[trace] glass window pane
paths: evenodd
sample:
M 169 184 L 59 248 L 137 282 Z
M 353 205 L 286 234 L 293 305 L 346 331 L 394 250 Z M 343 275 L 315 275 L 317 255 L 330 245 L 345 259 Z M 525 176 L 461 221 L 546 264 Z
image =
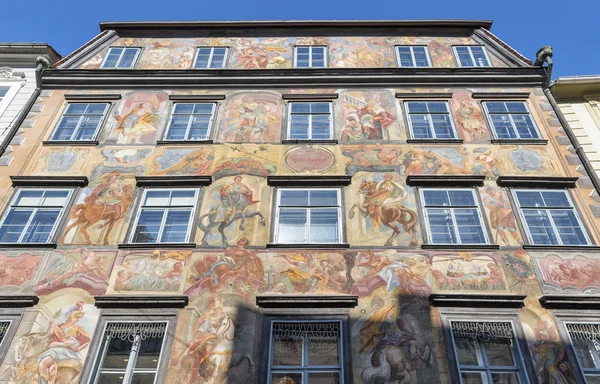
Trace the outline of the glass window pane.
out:
M 521 207 L 545 207 L 544 200 L 540 192 L 528 191 L 519 191 L 515 193 Z
M 103 115 L 106 108 L 108 104 L 104 103 L 90 103 L 92 104 L 87 104 L 86 114 L 90 115 L 91 114 L 99 115 Z
M 309 115 L 291 115 L 291 122 L 290 131 L 289 135 L 290 139 L 309 139 Z
M 430 206 L 447 206 L 451 205 L 447 192 L 442 190 L 424 190 L 423 194 L 425 202 L 425 205 Z
M 44 197 L 40 204 L 43 206 L 63 206 L 66 204 L 69 193 L 68 191 L 60 190 L 49 190 L 44 193 Z
M 291 103 L 291 112 L 294 113 L 310 113 L 311 108 L 310 103 Z
M 551 210 L 552 219 L 553 219 L 559 235 L 564 245 L 582 245 L 587 244 L 587 240 L 573 210 Z
M 145 200 L 143 204 L 145 206 L 169 206 L 169 199 L 172 191 L 166 190 L 148 190 L 146 193 Z
M 489 66 L 489 63 L 486 56 L 485 55 L 483 47 L 480 47 L 474 46 L 469 48 L 471 48 L 471 50 L 472 54 L 475 60 L 475 65 L 481 67 L 485 66 Z
M 61 210 L 56 209 L 39 209 L 34 215 L 21 242 L 26 243 L 43 243 L 47 242 Z
M 487 382 L 483 380 L 482 374 L 484 373 L 476 372 L 462 372 L 461 375 L 462 380 L 462 384 L 482 384 Z
M 508 111 L 504 102 L 486 102 L 485 104 L 487 108 L 490 113 L 507 113 Z
M 557 245 L 559 243 L 547 213 L 545 210 L 524 210 L 523 215 L 533 242 L 534 244 L 553 245 Z
M 128 48 L 123 55 L 119 63 L 118 67 L 121 68 L 132 68 L 134 64 L 134 60 L 137 54 L 138 50 L 139 49 L 132 48 Z
M 427 107 L 430 113 L 441 113 L 448 112 L 448 110 L 447 106 L 445 102 L 427 102 Z
M 101 116 L 86 116 L 81 119 L 81 123 L 79 129 L 75 135 L 77 136 L 70 138 L 76 140 L 91 140 L 93 139 L 101 120 Z
M 88 108 L 88 104 L 84 103 L 70 103 L 67 108 L 64 114 L 67 115 L 83 115 L 87 109 Z
M 413 115 L 415 114 L 409 116 L 413 134 L 414 138 L 424 139 L 429 138 L 433 138 L 433 132 L 431 132 L 430 115 Z
M 135 243 L 154 243 L 158 242 L 158 237 L 164 213 L 164 210 L 151 210 L 143 209 L 140 214 L 138 222 L 132 241 Z
M 281 190 L 280 206 L 307 206 L 309 205 L 308 201 L 309 191 L 305 190 Z
M 205 139 L 207 136 L 209 127 L 210 119 L 210 115 L 204 115 L 202 116 L 194 116 L 192 120 L 191 127 L 189 132 L 188 139 L 192 140 L 196 140 Z
M 340 384 L 340 379 L 339 372 L 309 372 L 308 376 L 309 384 Z
M 426 52 L 426 47 L 415 47 L 413 48 L 416 65 L 416 66 L 421 67 L 428 67 L 429 65 L 429 61 Z
M 512 123 L 508 115 L 492 115 L 491 118 L 494 129 L 498 138 L 503 139 L 516 139 L 517 136 Z
M 525 103 L 521 102 L 506 102 L 505 104 L 508 111 L 512 113 L 528 113 Z
M 27 223 L 33 212 L 33 209 L 19 209 L 11 208 L 4 221 L 0 230 L 0 243 L 14 243 L 18 242 L 20 237 L 24 230 Z
M 551 191 L 545 191 L 541 193 L 544 200 L 546 207 L 571 207 L 569 200 L 565 192 L 559 191 L 555 192 Z
M 486 354 L 488 365 L 493 366 L 515 366 L 512 354 L 512 345 L 514 341 L 510 339 L 506 338 L 497 338 L 497 339 L 484 342 L 482 344 Z
M 123 340 L 118 337 L 111 337 L 109 341 L 107 353 L 101 367 L 104 369 L 126 369 L 129 362 L 130 354 L 133 346 L 133 342 L 128 339 Z
M 305 209 L 289 209 L 281 208 L 279 214 L 278 242 L 283 243 L 306 243 L 307 241 L 306 235 L 307 217 L 307 213 Z
M 212 114 L 213 108 L 214 108 L 214 104 L 206 103 L 198 103 L 193 105 L 194 109 L 194 114 L 208 114 L 208 115 Z
M 147 337 L 141 341 L 138 356 L 136 362 L 136 368 L 149 369 L 157 369 L 163 342 L 163 336 L 159 336 L 157 337 Z
M 195 190 L 173 190 L 171 193 L 171 201 L 170 206 L 193 206 L 195 203 Z
M 338 206 L 338 190 L 310 190 L 310 206 Z
M 338 211 L 338 209 L 310 209 L 310 243 L 332 243 L 339 242 Z
M 176 210 L 169 210 L 165 222 L 161 242 L 186 242 L 187 232 L 189 228 L 189 221 L 191 214 L 191 209 L 178 209 Z
M 429 229 L 431 233 L 431 239 L 433 244 L 455 244 L 457 241 L 450 212 L 450 210 L 442 209 L 427 209 L 427 216 L 429 224 Z
M 585 369 L 588 368 L 600 368 L 600 366 L 596 366 L 596 361 L 600 361 L 600 351 L 597 351 L 595 346 L 592 340 L 586 339 L 577 338 L 571 337 L 572 341 L 580 366 Z
M 40 190 L 35 190 L 21 189 L 19 193 L 14 205 L 25 206 L 37 206 L 41 204 L 44 191 Z
M 153 373 L 135 373 L 132 378 L 131 384 L 154 384 L 155 374 Z
M 512 115 L 513 121 L 520 138 L 526 139 L 539 138 L 535 128 L 532 120 L 529 115 Z
M 448 192 L 450 200 L 452 206 L 477 206 L 473 193 L 470 191 L 463 191 L 449 190 Z
M 439 139 L 446 139 L 454 137 L 452 126 L 449 115 L 433 115 L 431 116 L 434 129 L 435 133 L 435 137 Z
M 183 115 L 174 115 L 171 120 L 168 131 L 167 136 L 167 140 L 184 140 L 189 122 L 190 117 Z
M 495 384 L 519 384 L 519 381 L 517 373 L 513 372 L 502 373 L 498 372 L 493 372 L 492 375 L 492 383 Z
M 476 366 L 480 364 L 478 360 L 478 353 L 477 355 L 478 346 L 475 339 L 463 337 L 455 337 L 455 348 L 459 365 L 472 365 Z
M 318 365 L 324 366 L 327 365 L 340 365 L 339 356 L 339 336 L 325 337 L 327 336 L 320 337 L 313 335 L 308 340 L 307 350 L 308 348 L 308 364 L 313 366 Z
M 476 209 L 458 209 L 454 211 L 456 223 L 460 238 L 462 244 L 478 244 L 485 243 L 485 239 L 482 226 L 481 225 L 478 214 Z
M 124 375 L 124 373 L 100 373 L 98 383 L 107 384 L 119 384 L 123 383 Z
M 277 334 L 273 334 L 272 366 L 302 366 L 303 364 L 302 360 L 303 352 L 303 337 L 288 335 L 288 336 Z
M 79 116 L 64 116 L 61 120 L 51 140 L 71 140 L 73 134 L 79 122 L 80 118 Z
M 427 103 L 425 102 L 408 102 L 407 104 L 409 112 L 412 113 L 427 113 L 428 111 Z
M 284 373 L 278 372 L 276 373 L 272 373 L 272 384 L 303 384 L 302 377 L 302 373 Z
M 194 104 L 184 103 L 176 103 L 174 107 L 174 113 L 177 114 L 192 114 L 194 109 Z
M 331 127 L 330 120 L 330 115 L 312 115 L 312 129 L 311 131 L 312 139 L 328 139 L 331 137 L 330 128 Z
M 123 49 L 124 48 L 110 48 L 106 59 L 102 67 L 105 68 L 116 68 L 120 55 Z
M 314 113 L 327 113 L 327 115 L 330 111 L 330 103 L 311 103 L 311 112 Z

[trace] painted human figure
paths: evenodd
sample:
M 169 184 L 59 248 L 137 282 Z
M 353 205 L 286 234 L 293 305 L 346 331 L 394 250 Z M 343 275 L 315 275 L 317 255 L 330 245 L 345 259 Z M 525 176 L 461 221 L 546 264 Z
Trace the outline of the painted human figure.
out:
M 145 135 L 153 133 L 157 131 L 157 129 L 154 125 L 154 118 L 159 109 L 159 102 L 157 97 L 154 95 L 150 103 L 144 102 L 139 103 L 123 116 L 115 115 L 115 118 L 119 124 L 116 130 L 119 132 L 118 143 L 123 144 L 127 144 L 132 143 L 141 144 L 141 137 Z
M 350 143 L 364 141 L 367 137 L 363 131 L 358 115 L 355 113 L 350 113 L 346 118 L 346 123 L 343 128 L 341 132 L 341 142 L 345 142 Z
M 84 198 L 84 203 L 88 205 L 98 204 L 101 205 L 112 206 L 115 212 L 115 217 L 121 217 L 120 204 L 123 193 L 123 187 L 122 180 L 119 172 L 116 171 L 105 175 L 105 181 L 95 186 L 90 195 Z
M 106 279 L 107 275 L 104 269 L 103 264 L 106 258 L 97 256 L 94 252 L 88 249 L 84 249 L 82 252 L 82 258 L 74 263 L 66 261 L 63 268 L 59 265 L 55 266 L 48 274 L 47 279 L 47 286 L 57 286 L 69 279 L 79 274 L 93 275 L 99 278 Z M 57 272 L 61 271 L 64 270 L 60 275 Z M 65 254 L 65 259 L 70 256 Z
M 57 378 L 58 368 L 61 360 L 81 360 L 80 352 L 88 346 L 91 341 L 91 337 L 85 329 L 77 324 L 84 315 L 83 308 L 83 302 L 79 301 L 66 315 L 67 319 L 63 322 L 53 327 L 53 321 L 48 325 L 49 339 L 48 349 L 38 357 L 38 372 L 35 379 L 41 384 L 54 384 Z
M 507 199 L 503 196 L 502 192 L 488 186 L 485 190 L 486 193 L 483 199 L 484 203 L 490 210 L 490 219 L 492 228 L 496 230 L 498 235 L 506 245 L 510 245 L 510 241 L 506 231 L 510 234 L 514 241 L 518 243 L 518 234 L 514 214 Z
M 217 220 L 229 222 L 235 217 L 238 210 L 244 211 L 249 206 L 259 202 L 254 200 L 253 199 L 253 192 L 251 188 L 242 182 L 242 176 L 236 176 L 233 182 L 222 187 L 219 193 L 221 204 L 218 209 Z

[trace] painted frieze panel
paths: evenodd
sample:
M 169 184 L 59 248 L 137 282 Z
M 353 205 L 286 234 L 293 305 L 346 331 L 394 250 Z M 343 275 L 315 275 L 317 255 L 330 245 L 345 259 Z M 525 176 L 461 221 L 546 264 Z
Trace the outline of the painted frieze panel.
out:
M 567 252 L 555 253 L 550 253 L 532 252 L 531 255 L 537 276 L 544 294 L 585 295 L 596 295 L 600 293 L 600 256 L 595 253 L 571 253 Z
M 215 159 L 214 148 L 210 146 L 204 146 L 199 149 L 197 148 L 181 147 L 175 148 L 157 147 L 153 154 L 154 156 L 151 162 L 151 166 L 146 171 L 146 173 L 155 176 L 190 175 L 211 175 L 212 167 Z
M 0 291 L 4 294 L 32 294 L 35 283 L 40 278 L 43 262 L 45 258 L 51 252 L 32 251 L 28 252 L 16 251 L 6 251 L 0 252 Z

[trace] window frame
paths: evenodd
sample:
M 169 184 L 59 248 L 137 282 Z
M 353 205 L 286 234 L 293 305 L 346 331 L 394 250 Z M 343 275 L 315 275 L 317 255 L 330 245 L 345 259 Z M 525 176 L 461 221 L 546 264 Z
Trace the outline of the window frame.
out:
M 140 47 L 110 46 L 99 68 L 100 69 L 135 69 L 137 64 L 137 60 L 138 60 L 141 54 L 142 48 Z M 119 67 L 118 65 L 122 58 L 126 50 L 127 49 L 135 49 L 137 50 L 133 60 L 132 61 L 131 67 Z M 119 56 L 119 58 L 115 67 L 105 67 L 106 60 L 109 58 L 110 52 L 113 48 L 118 49 L 122 48 L 123 50 Z
M 397 66 L 401 68 L 429 68 L 433 67 L 431 59 L 429 52 L 429 46 L 425 45 L 396 45 L 394 50 L 396 55 Z M 414 48 L 423 48 L 425 52 L 427 60 L 427 66 L 417 66 L 415 59 Z M 414 65 L 408 66 L 403 66 L 401 62 L 400 53 L 400 48 L 403 48 L 406 47 L 410 49 L 412 64 Z
M 571 310 L 565 309 L 554 309 L 553 311 L 560 337 L 563 342 L 566 354 L 573 367 L 578 382 L 587 383 L 586 372 L 580 363 L 578 356 L 573 345 L 571 336 L 566 326 L 568 324 L 592 324 L 600 326 L 600 310 L 587 310 L 575 309 Z M 600 376 L 600 365 L 591 373 Z
M 493 67 L 492 62 L 488 54 L 487 49 L 485 45 L 453 45 L 452 47 L 455 59 L 458 67 L 467 68 L 486 68 Z M 476 65 L 466 66 L 462 65 L 457 49 L 463 47 L 467 47 L 469 52 L 470 57 L 474 65 L 476 61 L 472 51 L 472 47 L 481 47 L 484 55 L 489 65 L 483 66 Z
M 230 47 L 226 46 L 197 46 L 195 52 L 194 59 L 192 63 L 191 69 L 223 69 L 227 67 L 229 57 Z M 200 50 L 204 48 L 210 48 L 211 50 L 209 57 L 208 67 L 204 68 L 197 68 L 196 66 Z M 215 48 L 224 48 L 225 50 L 223 61 L 221 67 L 211 68 L 211 66 Z
M 409 133 L 409 140 L 421 140 L 426 141 L 428 140 L 433 142 L 441 140 L 460 140 L 450 105 L 449 101 L 445 100 L 420 100 L 422 99 L 416 100 L 407 99 L 402 101 L 402 106 L 406 116 L 406 120 Z M 453 137 L 447 138 L 439 138 L 435 137 L 435 131 L 433 128 L 433 123 L 431 119 L 429 124 L 431 132 L 434 136 L 430 138 L 419 138 L 415 137 L 411 118 L 408 104 L 414 102 L 423 102 L 427 103 L 432 102 L 444 102 L 447 108 L 447 112 L 451 125 Z M 431 112 L 427 112 L 427 115 L 431 116 Z M 433 115 L 441 115 L 441 113 L 436 113 Z
M 19 237 L 19 241 L 10 243 L 0 242 L 0 244 L 4 244 L 13 246 L 28 245 L 34 245 L 55 244 L 58 230 L 63 224 L 65 213 L 70 210 L 74 197 L 76 194 L 75 187 L 64 187 L 60 188 L 54 187 L 47 188 L 37 187 L 16 187 L 11 199 L 4 209 L 4 210 L 0 219 L 0 230 L 3 226 L 8 215 L 11 211 L 13 207 L 21 207 L 33 209 L 25 226 Z M 55 221 L 46 241 L 42 243 L 40 242 L 21 242 L 21 241 L 30 225 L 31 219 L 36 214 L 38 209 L 45 206 L 22 206 L 14 205 L 19 197 L 21 192 L 27 190 L 36 190 L 44 192 L 51 190 L 56 191 L 67 191 L 68 193 L 65 199 L 65 203 Z M 49 206 L 49 208 L 55 208 L 59 206 Z
M 305 69 L 324 68 L 328 68 L 329 64 L 329 60 L 328 45 L 294 45 L 293 68 Z M 309 67 L 298 67 L 297 64 L 298 49 L 304 47 L 309 47 Z M 313 53 L 312 51 L 314 47 L 322 48 L 324 52 L 323 66 L 319 67 L 313 66 L 313 58 L 312 60 Z
M 543 140 L 540 130 L 532 114 L 528 104 L 527 100 L 491 100 L 487 99 L 480 102 L 480 103 L 484 112 L 485 118 L 488 125 L 493 136 L 493 139 L 497 140 L 524 141 L 538 141 Z M 537 137 L 529 138 L 521 138 L 519 134 L 514 121 L 510 112 L 507 112 L 509 119 L 511 123 L 511 127 L 514 131 L 515 134 L 520 137 L 512 138 L 500 138 L 497 133 L 495 126 L 491 118 L 491 114 L 488 109 L 487 103 L 508 103 L 510 102 L 521 102 L 523 103 L 532 122 Z
M 477 187 L 454 187 L 450 188 L 432 187 L 418 187 L 418 195 L 421 202 L 421 210 L 425 227 L 426 239 L 428 245 L 439 245 L 444 246 L 449 245 L 463 247 L 486 245 L 493 245 L 488 228 L 486 218 L 482 209 L 483 205 L 482 205 Z M 432 236 L 427 209 L 423 192 L 427 190 L 441 190 L 448 191 L 452 190 L 461 191 L 470 191 L 476 204 L 477 212 L 485 242 L 483 243 L 462 243 L 460 240 L 460 234 L 457 228 L 456 221 L 453 211 L 455 207 L 459 209 L 474 208 L 471 206 L 448 206 L 445 208 L 441 206 L 433 206 L 432 209 L 448 209 L 452 210 L 452 218 L 454 233 L 458 242 L 456 243 L 434 243 L 432 240 Z
M 332 140 L 334 137 L 334 104 L 332 100 L 299 100 L 297 101 L 289 101 L 287 104 L 287 139 L 290 140 L 309 141 L 313 141 Z M 306 103 L 310 104 L 315 103 L 329 103 L 329 113 L 327 114 L 322 113 L 314 114 L 320 116 L 325 115 L 329 116 L 329 138 L 320 138 L 316 139 L 312 138 L 312 118 L 313 114 L 312 112 L 306 113 L 292 113 L 292 104 L 301 104 Z M 309 138 L 303 139 L 293 139 L 290 137 L 292 128 L 291 124 L 293 115 L 309 116 Z
M 567 189 L 534 188 L 530 188 L 508 187 L 512 201 L 513 208 L 517 211 L 517 216 L 528 243 L 527 245 L 542 246 L 554 247 L 555 246 L 589 246 L 593 245 L 586 226 L 582 220 L 577 207 L 574 203 L 570 193 Z M 573 212 L 583 234 L 587 242 L 586 244 L 564 244 L 555 226 L 553 218 L 549 215 L 550 221 L 554 234 L 559 241 L 559 244 L 538 244 L 534 243 L 529 229 L 529 225 L 526 220 L 520 202 L 516 193 L 520 191 L 533 192 L 563 192 L 570 204 L 570 208 Z M 540 207 L 538 210 L 550 211 L 554 209 L 569 209 L 566 207 L 560 207 L 554 208 Z M 529 210 L 534 208 L 525 208 Z
M 167 374 L 169 361 L 175 338 L 175 332 L 178 321 L 178 316 L 179 308 L 141 308 L 137 307 L 129 308 L 116 308 L 111 306 L 102 309 L 91 343 L 88 348 L 88 352 L 80 378 L 82 383 L 95 384 L 97 381 L 100 366 L 103 362 L 102 347 L 108 323 L 136 323 L 163 322 L 167 323 L 161 353 L 157 366 L 154 384 L 165 382 Z
M 70 142 L 77 143 L 94 143 L 98 138 L 105 124 L 108 119 L 109 113 L 112 107 L 112 102 L 94 101 L 70 101 L 65 104 L 60 117 L 50 135 L 47 142 L 50 143 L 56 142 L 61 143 L 66 143 Z M 105 108 L 92 138 L 88 139 L 70 139 L 66 140 L 60 139 L 55 139 L 54 136 L 58 133 L 58 129 L 65 117 L 65 114 L 69 107 L 69 106 L 74 104 L 106 104 Z M 82 114 L 72 135 L 73 138 L 78 131 L 82 123 L 82 120 L 85 114 Z
M 127 236 L 127 244 L 152 247 L 160 245 L 181 244 L 181 242 L 162 242 L 158 241 L 154 243 L 133 242 L 134 236 L 139 223 L 139 218 L 144 207 L 144 200 L 148 191 L 163 191 L 192 190 L 195 192 L 194 199 L 194 204 L 191 211 L 188 223 L 188 230 L 185 241 L 182 243 L 189 243 L 194 239 L 196 226 L 195 225 L 196 218 L 199 208 L 199 201 L 201 193 L 201 187 L 190 187 L 180 186 L 171 188 L 163 187 L 143 187 L 139 198 L 139 202 L 136 205 L 136 211 Z M 164 225 L 168 214 L 164 214 L 161 223 L 158 236 L 159 240 L 164 232 Z M 150 210 L 155 210 L 159 209 L 165 212 L 171 207 L 169 206 L 149 206 Z M 181 206 L 174 206 L 175 209 L 183 207 Z
M 6 111 L 11 104 L 15 97 L 19 92 L 21 88 L 20 84 L 24 79 L 3 79 L 0 82 L 0 87 L 8 88 L 6 93 L 0 100 L 0 117 L 3 116 Z
M 343 215 L 342 186 L 337 187 L 277 187 L 275 193 L 276 193 L 275 206 L 275 218 L 273 228 L 273 244 L 281 244 L 303 246 L 308 246 L 316 244 L 339 245 L 344 244 L 344 222 Z M 284 243 L 279 240 L 279 227 L 281 192 L 283 190 L 307 191 L 320 190 L 336 190 L 338 201 L 338 241 L 334 242 L 320 243 L 310 242 L 310 212 L 311 206 L 295 206 L 285 207 L 283 208 L 305 209 L 307 213 L 306 228 L 306 233 L 307 242 L 301 243 Z M 327 206 L 325 207 L 314 207 L 317 208 L 330 208 L 334 206 Z
M 529 383 L 531 378 L 536 376 L 532 366 L 527 361 L 531 362 L 531 358 L 529 354 L 529 348 L 526 341 L 525 334 L 518 316 L 515 309 L 492 308 L 488 308 L 483 312 L 474 307 L 467 308 L 438 307 L 442 330 L 444 338 L 443 343 L 446 350 L 446 357 L 449 363 L 450 373 L 453 383 L 462 383 L 461 371 L 456 352 L 456 345 L 451 326 L 451 321 L 478 322 L 507 322 L 511 324 L 516 354 L 513 356 L 515 361 L 515 366 L 519 368 L 521 384 L 525 384 Z M 482 369 L 478 372 L 486 372 L 486 370 Z
M 164 132 L 162 141 L 167 142 L 180 142 L 182 141 L 194 143 L 195 142 L 202 142 L 209 141 L 211 137 L 213 131 L 213 127 L 215 123 L 215 117 L 217 114 L 219 106 L 217 102 L 213 102 L 207 101 L 208 102 L 180 101 L 176 101 L 171 103 L 171 109 L 168 121 Z M 199 104 L 212 104 L 212 110 L 209 121 L 208 126 L 206 137 L 203 139 L 191 139 L 187 138 L 191 127 L 193 113 L 189 115 L 187 128 L 186 129 L 186 138 L 182 139 L 168 139 L 167 137 L 171 127 L 171 123 L 175 113 L 176 105 L 179 104 L 190 104 L 194 105 Z

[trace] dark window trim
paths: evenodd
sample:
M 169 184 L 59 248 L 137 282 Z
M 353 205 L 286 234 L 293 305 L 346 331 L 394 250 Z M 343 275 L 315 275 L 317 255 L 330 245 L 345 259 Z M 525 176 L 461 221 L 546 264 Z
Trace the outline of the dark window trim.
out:
M 212 139 L 208 139 L 210 140 L 159 140 L 157 141 L 157 145 L 210 145 L 214 143 Z
M 166 249 L 192 249 L 196 247 L 196 243 L 120 243 L 118 245 L 118 249 L 159 249 L 157 248 Z
M 13 187 L 58 187 L 62 188 L 75 187 L 84 187 L 88 185 L 88 178 L 85 176 L 10 176 Z
M 95 306 L 99 308 L 172 308 L 183 308 L 187 306 L 189 302 L 189 299 L 187 295 L 102 295 L 98 296 L 94 296 Z
M 578 252 L 583 251 L 589 251 L 596 252 L 600 251 L 600 246 L 597 246 L 590 243 L 590 245 L 558 245 L 536 244 L 523 244 L 522 248 L 526 250 L 540 251 L 561 252 L 565 252 L 574 251 Z M 587 227 L 584 226 L 583 230 L 584 228 L 587 232 Z
M 528 99 L 530 96 L 530 92 L 473 92 L 471 96 L 474 99 Z
M 566 189 L 575 188 L 578 177 L 563 177 L 541 176 L 499 176 L 496 181 L 497 185 L 501 187 L 516 188 L 529 188 Z
M 198 176 L 187 175 L 183 176 L 136 176 L 136 187 L 166 188 L 191 187 L 202 187 L 210 185 L 212 182 L 212 176 Z
M 489 141 L 493 144 L 524 145 L 546 145 L 548 144 L 548 140 L 544 139 L 501 139 L 495 138 L 497 139 L 492 139 Z
M 421 245 L 421 249 L 442 250 L 472 251 L 483 250 L 498 250 L 500 246 L 497 244 L 437 244 L 427 243 Z M 483 225 L 487 231 L 487 226 L 485 226 L 488 223 L 482 223 L 482 227 Z M 485 220 L 484 216 L 481 218 Z
M 98 140 L 46 140 L 41 142 L 45 146 L 96 146 L 100 143 L 99 142 Z
M 413 93 L 407 92 L 409 93 L 395 93 L 395 97 L 401 99 L 450 99 L 454 96 L 452 92 L 443 92 L 421 93 Z M 416 67 L 419 68 L 424 68 L 422 67 Z
M 39 302 L 39 297 L 32 295 L 2 295 L 0 298 L 0 308 L 22 308 L 31 307 L 35 305 Z
M 4 251 L 9 250 L 13 248 L 18 249 L 57 249 L 57 242 L 51 242 L 49 243 L 0 243 L 0 250 Z M 57 231 L 56 233 L 58 233 L 58 229 Z
M 265 248 L 272 249 L 349 249 L 350 245 L 347 243 L 315 243 L 309 244 L 299 243 L 301 244 L 295 243 L 268 243 Z
M 435 139 L 437 138 L 425 139 L 410 138 L 406 140 L 407 145 L 408 144 L 463 144 L 464 142 L 465 141 L 461 138 L 445 139 Z
M 185 94 L 184 95 L 178 94 L 173 95 L 172 93 L 169 97 L 169 101 L 180 102 L 198 102 L 217 101 L 221 101 L 226 99 L 226 95 L 222 94 L 195 95 Z
M 280 142 L 283 144 L 317 144 L 330 145 L 334 145 L 338 144 L 338 140 L 336 139 L 311 140 L 309 139 L 285 139 Z
M 299 101 L 308 100 L 306 101 L 325 100 L 329 100 L 338 99 L 339 95 L 338 93 L 316 94 L 303 94 L 290 93 L 281 95 L 282 99 L 286 100 Z
M 506 294 L 447 294 L 433 293 L 429 295 L 429 301 L 432 306 L 441 307 L 467 307 L 476 308 L 480 307 L 497 308 L 520 308 L 524 307 L 524 300 L 527 296 L 526 295 Z
M 350 295 L 258 295 L 256 298 L 256 306 L 264 308 L 348 308 L 355 308 L 358 304 L 358 296 Z
M 340 187 L 349 186 L 351 183 L 351 176 L 294 176 L 268 176 L 267 181 L 268 185 L 274 187 L 302 188 L 303 187 L 319 188 L 330 187 Z
M 91 101 L 98 102 L 103 101 L 107 102 L 120 100 L 122 96 L 119 94 L 67 94 L 63 96 L 66 101 Z
M 427 187 L 431 188 L 446 187 L 469 188 L 470 187 L 482 187 L 486 177 L 477 175 L 409 175 L 406 179 L 407 186 L 418 187 Z
M 548 309 L 564 309 L 587 310 L 600 310 L 600 296 L 576 295 L 542 295 L 539 299 L 541 306 Z

